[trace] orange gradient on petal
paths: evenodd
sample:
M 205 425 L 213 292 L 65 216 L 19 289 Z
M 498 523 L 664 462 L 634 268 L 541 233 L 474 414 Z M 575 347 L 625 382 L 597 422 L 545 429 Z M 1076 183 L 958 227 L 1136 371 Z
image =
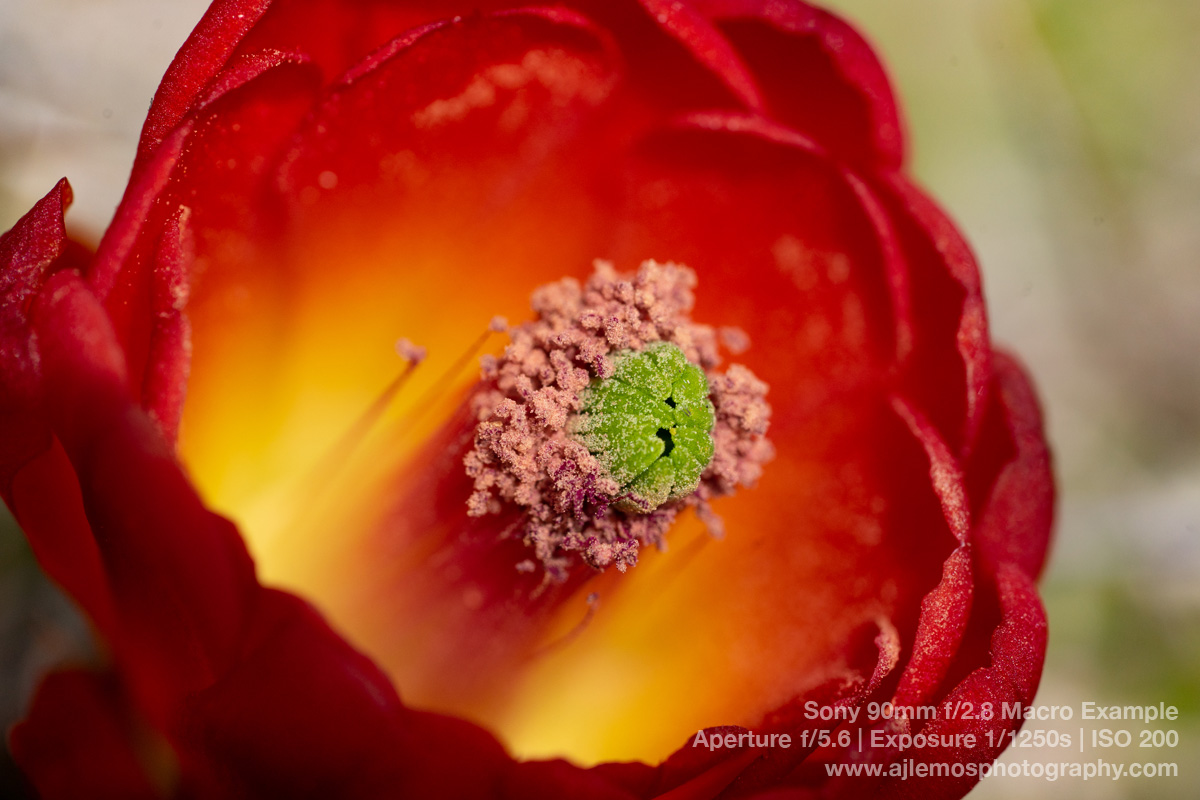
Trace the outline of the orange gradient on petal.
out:
M 828 521 L 795 517 L 790 538 L 781 541 L 777 515 L 791 503 L 805 501 L 809 490 L 788 484 L 807 470 L 784 467 L 778 476 L 717 506 L 729 528 L 726 539 L 713 540 L 694 516 L 684 517 L 672 532 L 667 553 L 647 552 L 636 568 L 599 591 L 598 607 L 586 630 L 565 647 L 553 650 L 528 668 L 498 726 L 523 755 L 549 757 L 565 752 L 595 763 L 612 760 L 660 761 L 682 746 L 697 730 L 717 725 L 758 726 L 766 714 L 819 683 L 851 674 L 845 643 L 859 627 L 891 611 L 886 568 L 828 539 Z M 827 483 L 813 473 L 810 487 Z M 577 620 L 579 609 L 563 610 Z
M 239 524 L 266 580 L 294 587 L 293 575 L 320 563 L 330 539 L 345 537 L 346 531 L 331 533 L 312 507 L 330 494 L 327 486 L 312 485 L 329 471 L 327 460 L 361 416 L 405 367 L 394 346 L 401 336 L 429 349 L 429 355 L 356 454 L 370 454 L 376 463 L 358 467 L 377 474 L 388 463 L 400 461 L 455 409 L 445 400 L 478 378 L 477 359 L 451 378 L 449 392 L 418 409 L 435 386 L 444 384 L 447 371 L 479 338 L 495 315 L 527 318 L 529 288 L 563 274 L 544 262 L 534 265 L 521 256 L 530 233 L 525 230 L 491 231 L 491 263 L 464 270 L 476 240 L 440 231 L 417 242 L 405 240 L 403 227 L 387 233 L 390 220 L 367 221 L 346 216 L 276 248 L 266 246 L 256 253 L 223 253 L 207 261 L 222 268 L 220 274 L 201 272 L 189 308 L 193 329 L 193 359 L 179 445 L 181 455 L 206 500 Z M 579 272 L 589 263 L 564 252 L 561 263 L 575 263 Z M 384 453 L 372 452 L 370 441 L 383 439 L 392 449 Z M 354 477 L 351 463 L 337 466 L 340 478 Z
M 642 563 L 624 575 L 611 570 L 585 586 L 548 621 L 539 646 L 504 681 L 504 689 L 482 700 L 432 690 L 418 682 L 422 653 L 388 647 L 386 626 L 352 617 L 363 609 L 346 601 L 346 578 L 333 564 L 354 563 L 355 552 L 370 552 L 368 537 L 387 491 L 379 479 L 416 467 L 405 463 L 452 412 L 476 374 L 474 363 L 451 380 L 452 387 L 428 404 L 428 394 L 496 314 L 524 319 L 531 288 L 556 277 L 554 263 L 586 264 L 566 247 L 557 261 L 522 264 L 523 230 L 494 239 L 492 270 L 465 271 L 459 242 L 446 238 L 407 248 L 388 236 L 371 238 L 350 225 L 300 239 L 273 268 L 288 281 L 286 293 L 263 276 L 271 271 L 246 269 L 247 279 L 200 281 L 192 307 L 196 353 L 179 448 L 206 500 L 241 525 L 265 581 L 292 589 L 316 602 L 346 634 L 392 674 L 406 703 L 471 718 L 495 731 L 517 756 L 567 756 L 581 763 L 635 759 L 654 762 L 666 757 L 701 727 L 724 724 L 756 725 L 767 712 L 821 681 L 847 674 L 845 643 L 857 629 L 890 611 L 898 590 L 879 534 L 881 509 L 877 499 L 835 497 L 848 483 L 821 458 L 852 419 L 828 419 L 830 441 L 784 448 L 759 487 L 717 504 L 729 532 L 724 540 L 712 540 L 692 515 L 685 515 L 670 536 L 669 552 L 644 552 Z M 431 354 L 372 432 L 331 472 L 327 457 L 404 366 L 392 347 L 401 335 L 430 348 Z M 600 601 L 584 627 L 587 594 L 595 591 Z M 471 275 L 471 285 L 448 285 L 450 274 Z M 786 399 L 786 387 L 775 387 L 772 398 Z

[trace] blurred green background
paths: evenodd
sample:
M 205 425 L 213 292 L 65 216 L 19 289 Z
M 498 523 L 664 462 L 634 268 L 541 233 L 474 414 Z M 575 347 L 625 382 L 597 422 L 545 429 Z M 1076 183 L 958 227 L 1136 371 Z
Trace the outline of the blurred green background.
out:
M 875 43 L 889 67 L 908 116 L 913 170 L 964 229 L 982 263 L 994 338 L 1029 364 L 1043 398 L 1061 489 L 1056 542 L 1043 587 L 1051 624 L 1051 644 L 1038 704 L 1176 704 L 1182 712 L 1178 748 L 1105 753 L 1110 761 L 1177 761 L 1182 774 L 1176 779 L 1097 781 L 992 778 L 981 783 L 971 797 L 1192 798 L 1200 796 L 1200 349 L 1200 5 L 1195 0 L 836 0 L 825 4 L 847 16 Z M 0 230 L 5 230 L 64 174 L 77 192 L 70 219 L 78 233 L 95 238 L 103 230 L 123 190 L 145 109 L 166 65 L 207 4 L 206 0 L 6 0 L 0 8 Z M 39 675 L 49 666 L 92 657 L 84 623 L 40 574 L 11 519 L 0 519 L 0 729 L 18 718 Z M 1060 751 L 1009 749 L 1004 761 L 1079 760 Z M 16 781 L 0 755 L 0 796 L 8 796 Z
M 914 171 L 963 228 L 980 258 L 995 341 L 1017 352 L 1033 372 L 1045 407 L 1061 492 L 1056 539 L 1042 589 L 1050 620 L 1050 648 L 1037 703 L 1073 705 L 1077 720 L 1056 727 L 1065 732 L 1120 724 L 1079 722 L 1079 703 L 1172 703 L 1180 708 L 1180 746 L 1168 751 L 1136 748 L 1099 754 L 1010 748 L 1003 761 L 1176 761 L 1179 778 L 1105 781 L 992 778 L 983 782 L 971 797 L 1200 798 L 1200 212 L 1200 4 L 1190 0 L 943 0 L 898 3 L 885 0 L 839 0 L 828 4 L 852 18 L 881 51 L 908 111 Z

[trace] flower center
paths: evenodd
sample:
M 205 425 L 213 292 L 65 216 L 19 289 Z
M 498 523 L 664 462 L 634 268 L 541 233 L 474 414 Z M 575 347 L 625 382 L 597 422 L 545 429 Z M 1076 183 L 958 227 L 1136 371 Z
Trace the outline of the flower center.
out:
M 690 362 L 675 344 L 655 341 L 640 352 L 623 350 L 614 357 L 614 374 L 608 379 L 595 379 L 581 395 L 582 409 L 573 417 L 568 429 L 602 464 L 610 477 L 620 485 L 622 494 L 614 506 L 628 513 L 649 513 L 666 502 L 696 492 L 704 469 L 712 462 L 714 446 L 711 434 L 716 415 L 709 397 L 709 386 L 702 370 Z
M 634 567 L 643 546 L 665 547 L 665 536 L 679 513 L 691 507 L 717 536 L 721 525 L 707 503 L 755 481 L 771 451 L 765 436 L 770 410 L 765 398 L 767 386 L 738 364 L 721 373 L 716 330 L 690 319 L 696 275 L 684 266 L 646 261 L 635 275 L 624 275 L 602 261 L 585 285 L 569 278 L 537 289 L 531 300 L 537 319 L 508 330 L 512 340 L 501 358 L 487 358 L 474 406 L 479 422 L 465 465 L 474 485 L 467 512 L 474 517 L 512 512 L 520 521 L 532 558 L 517 565 L 519 572 L 533 572 L 540 561 L 549 582 L 562 583 L 579 561 L 594 569 Z

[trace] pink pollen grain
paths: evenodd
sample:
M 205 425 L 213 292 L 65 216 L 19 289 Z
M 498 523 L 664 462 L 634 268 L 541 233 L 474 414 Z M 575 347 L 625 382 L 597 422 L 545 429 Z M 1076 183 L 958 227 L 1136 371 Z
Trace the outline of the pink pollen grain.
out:
M 407 338 L 401 338 L 396 343 L 395 348 L 400 357 L 404 359 L 413 365 L 421 363 L 427 357 L 427 351 L 425 347 L 416 345 Z

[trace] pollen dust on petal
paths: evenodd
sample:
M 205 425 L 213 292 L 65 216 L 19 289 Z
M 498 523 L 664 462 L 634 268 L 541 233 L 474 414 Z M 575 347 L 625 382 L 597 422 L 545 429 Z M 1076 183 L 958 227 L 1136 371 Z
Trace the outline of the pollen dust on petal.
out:
M 504 98 L 509 98 L 500 118 L 500 129 L 511 131 L 521 128 L 532 109 L 526 90 L 539 87 L 549 94 L 551 104 L 562 106 L 579 99 L 592 106 L 603 100 L 610 90 L 609 82 L 600 78 L 591 65 L 566 51 L 555 49 L 536 49 L 526 53 L 520 63 L 494 65 L 483 70 L 456 96 L 435 100 L 413 114 L 413 123 L 417 128 L 430 129 L 461 121 L 473 110 L 496 106 Z

